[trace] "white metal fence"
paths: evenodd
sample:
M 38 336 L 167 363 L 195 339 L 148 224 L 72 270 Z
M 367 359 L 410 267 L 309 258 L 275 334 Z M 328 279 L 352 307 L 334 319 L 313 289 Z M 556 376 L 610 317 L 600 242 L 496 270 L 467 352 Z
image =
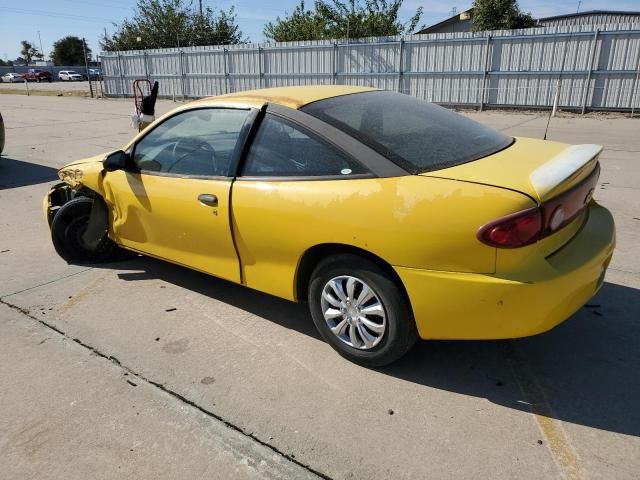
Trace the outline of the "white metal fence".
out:
M 103 53 L 102 64 L 106 94 L 113 96 L 132 95 L 132 80 L 139 78 L 160 81 L 160 95 L 167 97 L 200 97 L 258 88 L 315 84 L 345 84 L 366 85 L 400 92 L 441 104 L 488 106 L 548 107 L 552 105 L 559 87 L 558 106 L 580 110 L 593 109 L 627 110 L 640 108 L 640 24 L 629 25 L 567 26 L 473 33 L 455 33 L 327 41 L 199 47 Z

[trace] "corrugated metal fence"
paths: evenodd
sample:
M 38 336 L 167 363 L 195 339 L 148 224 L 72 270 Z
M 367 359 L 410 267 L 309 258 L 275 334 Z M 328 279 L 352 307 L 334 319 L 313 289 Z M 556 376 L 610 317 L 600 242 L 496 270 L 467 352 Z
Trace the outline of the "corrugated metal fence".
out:
M 132 80 L 139 78 L 160 81 L 160 95 L 167 97 L 202 97 L 256 88 L 316 84 L 355 84 L 394 90 L 437 103 L 455 105 L 541 107 L 552 106 L 558 88 L 558 103 L 561 107 L 577 109 L 608 109 L 623 110 L 640 108 L 640 24 L 626 25 L 544 27 L 531 29 L 469 33 L 455 33 L 327 41 L 199 47 L 103 53 L 102 63 L 106 94 L 113 96 L 132 95 Z

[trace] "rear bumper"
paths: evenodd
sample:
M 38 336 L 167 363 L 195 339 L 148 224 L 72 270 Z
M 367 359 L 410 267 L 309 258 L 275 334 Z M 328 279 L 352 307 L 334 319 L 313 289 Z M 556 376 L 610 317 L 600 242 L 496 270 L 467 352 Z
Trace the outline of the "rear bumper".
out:
M 587 220 L 579 233 L 563 248 L 549 257 L 540 259 L 540 264 L 526 281 L 503 278 L 498 274 L 490 275 L 432 271 L 399 267 L 394 267 L 404 284 L 410 299 L 420 336 L 424 339 L 498 339 L 524 337 L 544 332 L 554 327 L 568 318 L 591 298 L 601 286 L 615 246 L 615 230 L 613 218 L 608 210 L 593 202 L 589 207 Z

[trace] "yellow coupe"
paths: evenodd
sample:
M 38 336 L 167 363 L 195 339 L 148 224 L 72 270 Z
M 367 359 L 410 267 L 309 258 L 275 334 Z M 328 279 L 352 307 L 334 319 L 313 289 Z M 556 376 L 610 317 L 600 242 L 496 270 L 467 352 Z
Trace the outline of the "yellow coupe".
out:
M 548 330 L 568 318 L 596 293 L 601 285 L 615 245 L 613 216 L 591 198 L 599 177 L 599 145 L 570 146 L 556 142 L 510 137 L 440 107 L 402 94 L 351 86 L 309 86 L 249 91 L 200 100 L 178 108 L 160 118 L 119 151 L 71 163 L 58 172 L 63 182 L 51 188 L 43 203 L 56 251 L 69 263 L 92 263 L 114 260 L 133 251 L 186 266 L 286 299 L 307 302 L 314 322 L 322 336 L 344 357 L 367 366 L 385 365 L 401 357 L 418 339 L 494 339 L 527 336 Z

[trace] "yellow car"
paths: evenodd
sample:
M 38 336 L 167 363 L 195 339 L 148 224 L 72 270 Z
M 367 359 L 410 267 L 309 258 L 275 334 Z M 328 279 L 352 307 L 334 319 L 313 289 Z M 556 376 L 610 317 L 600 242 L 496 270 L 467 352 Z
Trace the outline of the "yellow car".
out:
M 522 337 L 546 331 L 568 318 L 598 291 L 615 247 L 613 216 L 591 198 L 599 177 L 599 145 L 570 146 L 549 141 L 510 137 L 435 105 L 396 93 L 355 86 L 307 86 L 242 92 L 197 101 L 176 109 L 154 122 L 121 150 L 71 163 L 58 172 L 64 183 L 54 186 L 43 201 L 56 251 L 71 264 L 114 260 L 131 251 L 173 262 L 289 300 L 308 302 L 313 321 L 325 340 L 344 357 L 367 366 L 385 365 L 401 357 L 418 339 L 493 339 Z

